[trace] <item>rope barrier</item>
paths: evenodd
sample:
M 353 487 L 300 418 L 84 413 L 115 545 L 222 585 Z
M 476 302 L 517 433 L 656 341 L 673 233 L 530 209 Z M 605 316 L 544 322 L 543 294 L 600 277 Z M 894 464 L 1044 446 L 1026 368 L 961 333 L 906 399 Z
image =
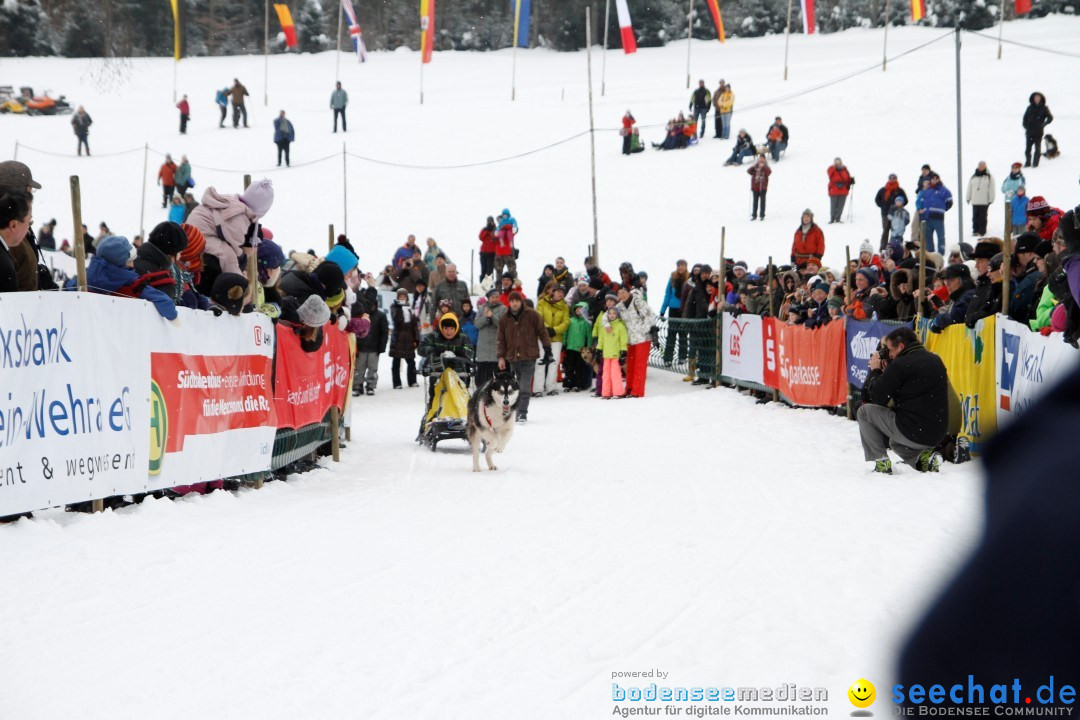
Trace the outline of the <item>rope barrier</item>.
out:
M 72 158 L 81 156 L 68 153 L 60 153 L 36 148 L 24 144 L 20 142 L 18 146 L 20 150 L 27 150 L 50 156 Z M 109 153 L 98 153 L 94 155 L 87 155 L 87 157 L 95 158 L 110 157 L 114 157 L 140 151 L 144 148 L 134 148 L 132 149 Z
M 317 164 L 332 159 L 340 158 L 340 153 L 335 153 L 317 159 L 282 167 L 278 166 L 265 169 L 246 169 L 240 170 L 219 168 L 197 164 L 189 163 L 193 169 L 206 170 L 217 172 L 232 173 L 245 173 L 254 175 L 280 171 Z M 153 148 L 148 149 L 161 157 L 171 154 Z
M 517 159 L 541 152 L 589 135 L 589 131 L 587 130 L 554 142 L 545 146 L 509 156 L 471 163 L 444 165 L 423 165 L 403 163 L 377 159 L 350 152 L 345 154 L 358 159 L 380 165 L 419 170 L 440 170 L 469 168 L 500 163 Z
M 1080 54 L 1073 53 L 1036 46 L 1012 40 L 1001 38 L 1000 39 L 977 31 L 965 30 L 967 34 L 974 35 L 995 42 L 999 42 L 1025 48 L 1031 50 L 1053 54 L 1071 58 L 1080 59 Z

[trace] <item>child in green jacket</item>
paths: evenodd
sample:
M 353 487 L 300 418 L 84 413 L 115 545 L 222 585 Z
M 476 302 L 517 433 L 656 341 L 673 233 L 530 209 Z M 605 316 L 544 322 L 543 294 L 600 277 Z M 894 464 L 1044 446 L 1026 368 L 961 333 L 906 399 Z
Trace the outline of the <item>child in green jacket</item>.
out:
M 587 316 L 588 302 L 579 302 L 574 306 L 572 316 L 564 336 L 566 356 L 564 362 L 564 377 L 563 381 L 564 391 L 571 392 L 577 392 L 588 389 L 591 382 L 591 369 L 581 356 L 582 348 L 589 346 L 591 341 L 592 326 Z
M 625 360 L 628 344 L 628 337 L 625 325 L 614 308 L 609 308 L 607 312 L 608 325 L 601 327 L 598 336 L 598 350 L 602 353 L 603 363 L 602 398 L 625 397 L 625 390 L 620 362 Z

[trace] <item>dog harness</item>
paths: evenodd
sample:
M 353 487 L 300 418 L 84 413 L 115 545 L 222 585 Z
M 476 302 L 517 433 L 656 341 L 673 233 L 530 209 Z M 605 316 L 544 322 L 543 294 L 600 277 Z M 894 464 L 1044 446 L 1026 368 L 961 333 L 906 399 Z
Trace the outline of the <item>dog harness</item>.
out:
M 493 427 L 493 424 L 487 412 L 487 408 L 486 403 L 483 407 L 485 420 L 489 426 L 489 427 Z M 503 418 L 506 419 L 510 416 L 512 411 L 509 405 L 503 407 L 507 408 L 503 412 Z

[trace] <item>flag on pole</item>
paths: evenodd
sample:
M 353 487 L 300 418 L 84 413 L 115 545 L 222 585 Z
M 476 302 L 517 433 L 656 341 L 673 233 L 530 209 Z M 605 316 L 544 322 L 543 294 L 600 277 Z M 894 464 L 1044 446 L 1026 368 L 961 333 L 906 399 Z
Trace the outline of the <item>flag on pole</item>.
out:
M 1029 13 L 1032 8 L 1031 0 L 1015 0 L 1015 9 L 1016 15 L 1023 15 Z
M 718 34 L 718 38 L 721 43 L 726 42 L 726 37 L 718 0 L 707 0 L 710 12 L 713 18 Z
M 352 40 L 356 52 L 358 57 L 358 61 L 362 63 L 366 61 L 366 48 L 364 44 L 360 27 L 351 0 L 341 0 L 341 6 L 345 16 L 348 26 L 349 35 Z
M 183 0 L 170 0 L 171 4 L 174 22 L 174 60 L 178 61 L 183 57 L 184 51 L 184 33 L 183 29 L 185 10 Z
M 432 57 L 435 22 L 435 0 L 420 0 L 421 51 L 422 55 L 422 63 L 429 63 Z
M 514 8 L 514 36 L 517 46 L 525 48 L 529 47 L 531 5 L 531 0 L 510 0 Z
M 637 49 L 636 41 L 626 0 L 616 0 L 617 12 L 623 48 L 625 54 L 635 53 Z
M 814 0 L 800 0 L 803 28 L 804 34 L 813 34 L 815 30 Z M 914 2 L 922 2 L 925 0 L 911 0 Z
M 925 0 L 911 0 L 911 10 L 912 20 L 916 22 L 924 18 L 926 14 L 926 5 Z
M 297 46 L 297 37 L 295 28 L 288 5 L 281 3 L 275 3 L 273 5 L 278 17 L 284 33 L 287 47 L 291 48 Z

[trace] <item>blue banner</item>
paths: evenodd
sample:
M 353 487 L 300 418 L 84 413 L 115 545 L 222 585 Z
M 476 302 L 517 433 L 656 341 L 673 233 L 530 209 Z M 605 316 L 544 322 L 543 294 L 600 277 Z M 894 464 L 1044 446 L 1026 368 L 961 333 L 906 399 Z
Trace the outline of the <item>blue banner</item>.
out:
M 510 0 L 510 7 L 511 13 L 519 12 L 520 14 L 518 18 L 516 43 L 518 47 L 529 48 L 531 5 L 531 0 Z
M 886 322 L 873 320 L 867 321 L 853 320 L 849 318 L 846 322 L 846 359 L 848 382 L 856 388 L 862 388 L 868 374 L 870 357 L 878 348 L 883 337 L 896 328 L 902 326 L 912 327 L 912 323 Z

